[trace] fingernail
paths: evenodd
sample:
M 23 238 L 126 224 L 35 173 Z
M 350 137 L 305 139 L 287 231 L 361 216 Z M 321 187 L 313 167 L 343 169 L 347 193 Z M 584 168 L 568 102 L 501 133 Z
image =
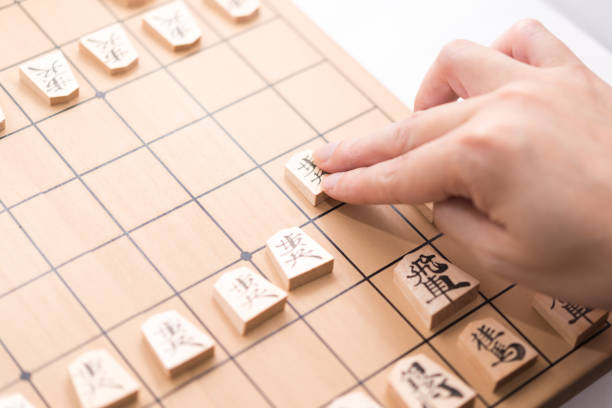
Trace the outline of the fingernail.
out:
M 313 153 L 313 157 L 314 161 L 318 164 L 326 162 L 332 155 L 340 142 L 334 142 L 326 145 L 318 149 Z
M 340 178 L 340 177 L 345 173 L 341 172 L 331 174 L 327 175 L 323 178 L 322 184 L 321 186 L 324 191 L 328 191 L 332 190 L 337 183 Z

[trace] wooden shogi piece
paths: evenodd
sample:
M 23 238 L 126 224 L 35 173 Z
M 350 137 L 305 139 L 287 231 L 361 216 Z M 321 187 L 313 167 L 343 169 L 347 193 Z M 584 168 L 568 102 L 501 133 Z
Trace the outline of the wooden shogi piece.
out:
M 138 63 L 138 54 L 125 32 L 119 23 L 118 23 L 82 37 L 79 42 L 79 49 L 84 53 L 95 59 L 105 68 L 107 72 L 113 75 L 128 71 Z
M 494 318 L 486 318 L 469 323 L 458 338 L 459 348 L 463 351 L 474 368 L 484 373 L 483 380 L 491 389 L 495 390 L 530 367 L 536 361 L 538 354 L 528 343 Z
M 394 269 L 394 281 L 430 330 L 432 329 L 478 296 L 479 281 L 472 277 L 431 250 L 425 248 L 405 256 Z
M 67 102 L 78 96 L 79 92 L 79 86 L 75 78 L 65 57 L 61 51 L 56 50 L 31 60 L 21 65 L 19 70 L 21 79 L 37 93 L 46 99 L 50 105 L 53 105 Z
M 561 300 L 542 294 L 535 294 L 532 303 L 533 308 L 538 312 L 547 323 L 555 329 L 559 335 L 573 347 L 583 342 L 604 326 L 608 318 L 609 312 L 599 309 L 594 309 Z
M 362 392 L 352 392 L 336 399 L 326 408 L 382 408 L 378 403 Z
M 247 267 L 242 267 L 226 272 L 215 282 L 213 296 L 231 322 L 242 335 L 259 325 L 274 315 L 280 313 L 284 308 L 287 297 L 287 293 L 268 281 L 260 275 Z
M 257 16 L 260 8 L 260 0 L 207 0 L 209 4 L 218 9 L 228 17 L 237 22 L 245 22 Z
M 152 315 L 142 326 L 141 329 L 148 344 L 167 374 L 172 377 L 177 375 L 204 360 L 211 357 L 214 353 L 214 341 L 177 312 L 172 310 Z
M 267 251 L 280 275 L 286 290 L 292 290 L 324 275 L 332 272 L 334 260 L 333 256 L 329 253 L 308 235 L 298 227 L 294 227 L 279 231 L 266 241 L 266 245 Z
M 420 204 L 415 206 L 420 213 L 431 223 L 433 223 L 433 202 L 427 202 L 429 203 Z
M 4 113 L 1 107 L 0 108 L 0 131 L 4 130 L 6 126 L 6 118 Z
M 175 1 L 164 6 L 155 9 L 145 14 L 143 20 L 143 27 L 159 39 L 173 51 L 183 50 L 192 47 L 200 41 L 201 37 L 201 31 L 197 25 L 189 10 L 182 1 Z
M 118 406 L 136 399 L 138 395 L 139 385 L 130 375 L 106 350 L 100 349 L 85 352 L 70 364 L 68 368 L 72 382 L 82 408 L 109 408 Z
M 19 394 L 12 394 L 6 396 L 0 397 L 0 408 L 35 408 L 23 395 Z
M 473 406 L 476 394 L 471 388 L 453 374 L 436 363 L 424 354 L 419 354 L 405 358 L 396 363 L 388 378 L 388 392 L 396 403 L 401 407 L 464 408 Z
M 327 195 L 321 190 L 322 175 L 326 174 L 313 163 L 312 150 L 306 150 L 292 156 L 285 166 L 285 174 L 287 178 L 300 192 L 307 200 L 311 204 L 316 206 L 327 199 Z

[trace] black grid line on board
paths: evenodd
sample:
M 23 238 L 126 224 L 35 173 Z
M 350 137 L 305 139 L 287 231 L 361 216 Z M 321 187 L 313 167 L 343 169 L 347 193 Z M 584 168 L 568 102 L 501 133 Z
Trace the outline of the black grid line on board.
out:
M 319 231 L 323 233 L 330 242 L 339 250 L 338 246 L 319 228 L 315 221 L 314 218 L 318 218 L 316 217 L 312 218 L 305 214 L 303 210 L 295 203 L 279 185 L 272 180 L 271 180 L 276 186 L 276 187 L 280 189 L 287 198 L 306 216 L 309 221 L 305 224 L 312 222 L 312 224 L 316 226 Z M 326 59 L 325 59 L 321 62 L 326 62 L 330 63 L 330 65 L 334 66 L 335 69 L 352 84 L 354 88 L 360 91 L 367 99 L 371 101 L 371 99 L 358 87 L 351 81 L 350 82 L 350 78 L 346 77 L 346 75 L 340 70 L 336 67 L 329 61 Z M 403 219 L 410 224 L 412 228 L 424 238 L 424 237 L 418 229 L 407 219 L 403 216 L 402 217 Z M 230 358 L 226 359 L 228 360 L 223 361 L 214 367 L 211 368 L 204 373 L 208 372 L 218 366 L 222 364 L 224 364 L 232 359 L 232 356 L 228 353 L 227 353 Z M 259 168 L 262 171 L 269 177 L 269 175 L 262 169 L 260 168 L 266 163 L 261 163 L 263 164 L 256 164 L 258 165 L 247 172 L 253 171 Z M 367 277 L 363 274 L 364 273 L 358 269 L 360 268 L 356 268 L 362 275 L 363 276 L 363 280 L 357 283 L 358 284 L 362 283 L 366 281 L 369 281 L 369 277 Z M 96 200 L 105 210 L 117 224 L 119 223 L 116 220 L 108 211 L 96 197 Z M 127 235 L 129 236 L 130 231 L 126 231 L 122 228 L 121 228 L 123 233 L 119 236 L 115 238 L 112 239 L 114 240 L 118 239 L 121 237 L 125 235 Z M 64 184 L 70 181 L 75 180 L 80 180 L 80 175 L 76 174 L 72 168 L 71 169 L 75 175 L 71 180 L 64 182 Z M 386 116 L 388 117 L 388 115 L 384 111 L 379 108 L 373 103 L 372 102 L 373 107 L 369 110 L 377 109 L 381 112 Z M 437 236 L 432 239 L 428 241 L 429 240 L 425 240 L 425 241 L 421 246 L 425 245 L 432 244 L 432 240 L 433 241 L 439 237 L 440 236 Z M 341 254 L 355 267 L 357 266 L 341 251 Z M 167 66 L 172 64 L 173 63 L 177 62 L 178 61 L 174 61 L 171 63 L 164 66 L 162 63 L 162 67 L 158 68 L 158 70 L 161 69 L 167 69 Z M 143 141 L 143 146 L 138 147 L 138 149 L 145 148 L 147 148 L 150 143 L 155 142 L 153 141 L 152 141 L 147 144 L 146 145 Z M 318 132 L 317 131 L 317 135 L 315 138 L 319 137 L 323 139 L 324 140 L 326 140 L 323 134 Z M 194 315 L 198 320 L 200 320 L 197 315 L 193 312 L 189 306 L 190 305 L 185 304 L 188 308 Z M 308 42 L 309 41 L 305 38 L 304 38 L 302 34 L 296 30 L 295 31 L 296 33 Z M 10 209 L 3 206 L 2 212 L 5 211 L 9 212 L 10 214 Z M 235 140 L 232 136 L 228 134 L 228 135 L 237 145 L 241 147 Z M 152 263 L 144 253 L 142 250 L 140 250 L 143 255 L 149 261 L 152 265 Z M 173 296 L 178 296 L 180 299 L 180 296 L 177 291 L 173 289 L 175 293 Z M 191 200 L 186 203 L 180 206 L 185 205 L 189 202 L 193 201 L 194 198 L 192 194 L 190 193 L 188 193 L 192 196 L 192 200 Z M 307 312 L 297 319 L 296 318 L 296 322 L 298 320 L 302 317 L 311 312 Z M 221 40 L 220 43 L 226 41 L 228 41 L 229 38 L 225 37 L 227 38 Z M 131 33 L 136 40 L 139 41 L 138 37 L 132 33 Z M 273 84 L 268 84 L 266 87 L 266 88 L 271 87 L 273 88 Z M 28 116 L 28 118 L 32 123 L 28 126 L 33 126 L 35 125 Z M 217 112 L 208 112 L 207 114 L 208 116 L 213 114 Z M 166 169 L 169 173 L 171 171 L 162 163 L 162 164 Z M 294 29 L 294 28 L 291 24 L 287 24 L 290 28 Z M 153 55 L 149 50 L 148 52 L 156 59 L 157 59 L 155 55 Z M 42 132 L 40 132 L 40 129 L 36 128 L 38 129 L 42 136 L 46 138 Z M 242 32 L 235 34 L 238 35 L 242 34 L 245 32 L 243 30 Z M 357 386 L 358 386 L 363 383 L 363 380 L 356 385 Z M 312 49 L 317 49 L 313 44 L 309 44 L 314 48 Z M 187 58 L 193 55 L 194 54 L 190 54 L 190 55 L 183 57 L 186 58 Z M 180 183 L 181 182 L 177 179 L 179 178 L 174 177 L 176 181 Z M 343 292 L 333 297 L 339 296 L 343 293 L 345 293 L 344 290 Z M 250 156 L 243 148 L 242 150 L 250 157 Z M 87 189 L 93 196 L 93 192 L 87 188 Z M 279 15 L 282 19 L 284 17 L 282 16 L 277 13 L 277 18 Z M 388 302 L 393 306 L 388 299 L 385 298 L 387 301 Z M 256 162 L 251 156 L 251 158 L 255 164 Z M 254 28 L 258 25 L 256 25 L 250 28 L 250 29 Z M 59 155 L 59 151 L 58 153 L 56 149 L 54 149 L 58 155 Z M 238 178 L 245 174 L 243 174 L 236 177 L 237 178 Z M 300 116 L 302 116 L 297 110 L 296 111 Z M 58 112 L 53 115 L 61 113 L 62 111 Z M 132 152 L 128 152 L 123 155 L 126 155 Z M 217 224 L 219 228 L 223 229 L 222 228 L 221 226 Z M 205 327 L 202 321 L 199 322 Z M 211 276 L 219 272 L 216 272 L 209 276 Z M 374 274 L 370 275 L 370 277 L 377 273 L 376 271 Z M 103 329 L 102 331 L 102 335 L 105 333 Z M 426 342 L 423 342 L 419 344 L 426 344 Z M 162 274 L 155 268 L 160 275 Z M 379 292 L 381 295 L 381 296 L 385 297 L 384 296 L 383 294 Z M 214 334 L 213 333 L 209 331 L 209 333 L 213 334 L 213 338 L 214 336 Z M 171 76 L 176 80 L 176 79 L 172 74 Z M 353 119 L 349 119 L 347 122 L 351 121 Z M 302 143 L 304 144 L 310 142 L 308 141 L 306 142 Z M 169 212 L 173 211 L 175 209 L 171 209 Z M 225 266 L 222 270 L 226 268 L 230 266 L 228 266 L 226 267 Z M 268 403 L 272 403 L 269 400 L 268 398 Z M 219 35 L 222 39 L 223 37 L 224 36 Z M 196 52 L 200 52 L 204 50 L 200 50 Z M 139 78 L 135 78 L 132 80 L 136 80 Z M 329 212 L 333 211 L 335 208 L 329 211 Z M 201 18 L 204 20 L 202 17 L 203 16 L 198 16 Z M 299 147 L 300 146 L 296 146 L 294 149 Z M 129 366 L 129 362 L 126 361 L 126 362 Z M 148 73 L 144 75 L 146 75 L 150 74 L 150 72 Z M 87 80 L 87 79 L 84 75 L 83 77 Z M 185 90 L 190 94 L 186 88 Z M 118 115 L 119 115 L 116 111 L 114 112 Z M 136 136 L 138 137 L 142 140 L 137 134 Z M 185 188 L 186 191 L 188 191 L 184 186 L 182 187 Z M 54 271 L 53 270 L 53 269 L 49 271 L 50 272 Z M 316 308 L 321 307 L 321 305 L 320 305 Z M 130 16 L 131 19 L 134 16 Z M 10 95 L 7 91 L 7 93 L 10 97 Z M 27 117 L 27 115 L 24 111 L 24 113 Z M 365 112 L 361 114 L 365 114 L 367 112 Z M 188 126 L 190 124 L 188 124 L 184 126 Z M 337 126 L 341 126 L 343 124 L 341 124 Z M 326 214 L 323 214 L 318 217 L 324 215 Z M 92 84 L 92 88 L 96 89 L 94 88 Z M 49 143 L 50 143 L 48 140 L 46 141 Z M 99 165 L 96 169 L 100 167 Z M 396 212 L 398 212 L 399 213 L 400 212 L 396 210 Z M 260 247 L 257 251 L 261 249 Z M 410 324 L 410 322 L 406 322 L 409 324 Z M 314 331 L 315 330 L 311 328 L 311 330 L 313 330 Z M 272 21 L 270 20 L 265 20 L 268 21 Z M 18 3 L 20 2 L 16 2 L 14 3 Z M 179 85 L 181 85 L 180 83 L 179 81 Z M 125 124 L 129 126 L 127 123 Z M 278 156 L 280 157 L 282 154 Z M 61 159 L 65 161 L 63 158 Z M 160 162 L 159 158 L 157 158 Z M 231 237 L 227 236 L 231 239 Z M 247 62 L 249 61 L 244 60 Z M 19 108 L 21 109 L 20 105 Z M 293 150 L 292 148 L 290 151 Z M 350 290 L 350 287 L 349 289 L 346 290 Z M 406 320 L 408 319 L 403 318 Z M 217 343 L 219 344 L 218 340 Z M 248 347 L 252 347 L 252 344 L 251 346 Z M 208 49 L 210 47 L 209 45 Z M 245 96 L 248 97 L 248 96 L 249 95 Z M 17 102 L 15 101 L 14 101 L 15 103 Z M 285 101 L 285 102 L 289 103 L 286 101 Z M 122 120 L 124 119 L 122 118 L 121 118 Z M 270 161 L 274 159 L 269 160 Z M 164 215 L 159 216 L 160 217 Z M 133 243 L 134 245 L 136 244 L 134 243 Z M 397 261 L 398 260 L 394 261 L 397 262 Z M 244 373 L 245 375 L 247 374 L 245 373 Z M 199 13 L 194 13 L 197 14 Z M 227 135 L 227 130 L 226 133 Z M 203 208 L 202 209 L 205 211 Z M 140 227 L 135 227 L 138 228 Z M 237 262 L 240 260 L 236 261 Z M 329 301 L 332 299 L 328 300 Z M 328 301 L 324 302 L 325 303 Z M 139 312 L 142 313 L 144 312 Z

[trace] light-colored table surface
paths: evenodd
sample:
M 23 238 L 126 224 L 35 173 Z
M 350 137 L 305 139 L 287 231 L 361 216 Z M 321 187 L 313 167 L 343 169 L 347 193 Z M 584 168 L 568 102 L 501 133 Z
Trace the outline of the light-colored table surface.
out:
M 464 38 L 486 44 L 490 43 L 514 22 L 522 18 L 537 18 L 569 45 L 586 64 L 608 83 L 612 83 L 612 30 L 610 26 L 612 15 L 612 3 L 608 0 L 592 0 L 587 3 L 570 0 L 505 0 L 501 1 L 473 0 L 454 1 L 444 0 L 413 1 L 397 0 L 292 0 L 308 15 L 367 69 L 406 104 L 412 106 L 415 94 L 425 73 L 443 45 L 454 38 Z M 609 373 L 566 404 L 564 408 L 612 406 L 612 373 Z

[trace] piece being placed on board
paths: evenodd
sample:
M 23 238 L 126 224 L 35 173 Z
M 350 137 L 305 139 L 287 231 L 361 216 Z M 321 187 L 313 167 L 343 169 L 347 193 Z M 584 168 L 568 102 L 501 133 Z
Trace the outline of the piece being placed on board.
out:
M 334 259 L 328 252 L 302 230 L 298 227 L 294 227 L 281 230 L 268 239 L 266 243 L 267 251 L 271 257 L 276 268 L 280 275 L 286 290 L 292 290 L 319 277 L 332 272 Z
M 138 62 L 138 55 L 120 24 L 113 25 L 82 37 L 79 42 L 79 47 L 82 52 L 94 58 L 112 75 L 127 71 L 134 67 Z
M 70 101 L 79 94 L 79 86 L 74 76 L 66 59 L 61 51 L 57 50 L 31 60 L 25 63 L 20 66 L 20 76 L 23 81 L 48 101 L 50 105 L 58 104 Z
M 214 297 L 226 315 L 239 332 L 243 334 L 259 325 L 272 316 L 283 311 L 287 297 L 287 293 L 268 281 L 259 274 L 246 267 L 242 267 L 226 272 L 214 283 Z
M 327 408 L 382 408 L 378 403 L 364 393 L 357 391 L 345 395 L 334 400 Z
M 586 340 L 605 325 L 608 318 L 609 312 L 603 310 L 590 308 L 558 299 L 542 294 L 535 294 L 532 303 L 533 308 L 540 314 L 545 321 L 557 331 L 559 335 L 565 339 L 570 345 L 574 347 Z
M 103 408 L 116 407 L 134 400 L 138 397 L 138 385 L 128 372 L 105 350 L 99 349 L 86 352 L 73 361 L 68 368 L 72 382 L 82 408 Z
M 23 395 L 19 394 L 10 394 L 12 395 L 0 396 L 0 408 L 35 408 Z
M 143 27 L 162 41 L 174 51 L 184 50 L 191 47 L 199 42 L 201 38 L 201 31 L 192 16 L 189 10 L 182 1 L 175 1 L 164 6 L 155 9 L 145 14 L 143 21 Z
M 219 9 L 230 18 L 237 22 L 245 22 L 257 16 L 260 8 L 260 0 L 207 0 L 210 4 Z
M 303 194 L 310 204 L 316 206 L 326 199 L 327 195 L 321 189 L 322 176 L 326 174 L 313 163 L 312 152 L 310 149 L 296 154 L 288 161 L 285 167 L 285 174 L 289 181 Z
M 490 389 L 495 390 L 534 364 L 537 358 L 537 352 L 524 340 L 493 318 L 487 318 L 469 323 L 458 338 L 459 348 L 465 351 L 467 358 L 475 369 L 479 372 L 484 372 L 483 381 Z
M 0 108 L 0 131 L 4 130 L 6 127 L 6 118 L 4 113 L 1 107 Z
M 433 222 L 433 204 L 434 203 L 430 202 L 428 203 L 420 204 L 415 206 L 420 213 L 431 223 Z
M 416 310 L 428 328 L 432 329 L 476 298 L 478 293 L 479 281 L 474 278 L 432 251 L 427 249 L 422 249 L 404 257 L 394 269 L 394 281 L 410 303 Z
M 156 314 L 149 318 L 141 327 L 143 333 L 147 342 L 165 371 L 170 377 L 175 376 L 204 360 L 211 357 L 214 353 L 214 341 L 176 311 L 171 310 Z
M 404 358 L 395 364 L 388 378 L 388 392 L 399 406 L 407 408 L 417 407 L 440 408 L 463 408 L 473 406 L 476 395 L 471 388 L 458 378 L 423 354 L 420 354 Z

